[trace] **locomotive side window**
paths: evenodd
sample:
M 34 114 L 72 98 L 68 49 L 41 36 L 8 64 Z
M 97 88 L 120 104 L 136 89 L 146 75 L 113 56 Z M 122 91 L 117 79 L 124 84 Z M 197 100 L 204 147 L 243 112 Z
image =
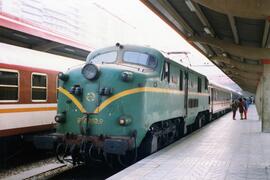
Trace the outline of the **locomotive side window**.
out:
M 157 63 L 156 59 L 152 56 L 144 53 L 139 52 L 125 51 L 123 57 L 124 62 L 135 64 L 146 66 L 151 68 L 155 68 L 157 64 Z
M 98 54 L 91 59 L 90 60 L 91 63 L 98 64 L 107 63 L 111 63 L 115 61 L 117 56 L 117 52 L 115 51 L 111 51 L 113 52 L 102 53 L 104 54 Z
M 208 88 L 208 80 L 205 76 L 205 85 L 204 83 L 205 87 L 205 90 L 209 89 Z
M 42 101 L 42 102 L 47 100 L 47 75 L 45 74 L 37 73 L 33 73 L 32 76 L 32 101 Z
M 198 77 L 198 84 L 197 82 L 198 86 L 196 87 L 198 87 L 197 91 L 200 92 L 202 92 L 202 81 L 200 77 Z
M 179 69 L 175 66 L 170 66 L 170 82 L 175 85 L 178 85 L 179 81 Z
M 18 86 L 19 80 L 19 75 L 18 71 L 12 70 L 8 70 L 0 69 L 0 103 L 1 101 L 10 102 L 17 102 L 19 98 L 18 96 L 19 84 Z
M 190 108 L 194 108 L 198 107 L 199 104 L 199 100 L 197 99 L 188 99 L 188 107 Z
M 170 63 L 168 62 L 164 62 L 163 72 L 162 77 L 163 75 L 162 80 L 163 80 L 168 82 L 169 84 L 170 80 Z
M 180 80 L 179 85 L 179 90 L 181 90 L 182 92 L 183 88 L 183 72 L 184 71 L 180 70 L 180 75 L 179 82 Z

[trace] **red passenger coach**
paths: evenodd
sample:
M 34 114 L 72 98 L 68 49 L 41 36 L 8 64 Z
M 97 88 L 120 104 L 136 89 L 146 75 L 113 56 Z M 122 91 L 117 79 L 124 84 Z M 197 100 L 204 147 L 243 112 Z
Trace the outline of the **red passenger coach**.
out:
M 0 138 L 3 137 L 26 134 L 51 130 L 53 129 L 55 124 L 54 117 L 56 113 L 57 85 L 57 77 L 58 71 L 35 68 L 17 65 L 0 63 Z

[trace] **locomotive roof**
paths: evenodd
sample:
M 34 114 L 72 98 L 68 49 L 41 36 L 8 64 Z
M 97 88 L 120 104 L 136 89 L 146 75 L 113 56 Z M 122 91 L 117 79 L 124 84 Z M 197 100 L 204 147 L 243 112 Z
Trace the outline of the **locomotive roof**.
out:
M 88 56 L 86 60 L 87 61 L 98 54 L 105 52 L 114 51 L 118 50 L 120 46 L 124 46 L 122 47 L 131 50 L 135 50 L 139 52 L 147 53 L 152 54 L 158 57 L 161 57 L 165 59 L 171 63 L 176 65 L 181 66 L 186 69 L 188 69 L 188 71 L 204 77 L 207 78 L 206 76 L 185 66 L 181 64 L 180 63 L 168 58 L 163 55 L 160 51 L 150 47 L 134 45 L 122 45 L 118 44 L 118 45 L 108 47 L 99 49 L 91 52 Z
M 159 51 L 153 48 L 142 46 L 132 45 L 118 45 L 120 46 L 115 45 L 116 46 L 112 46 L 104 48 L 99 49 L 91 52 L 88 56 L 86 60 L 88 61 L 91 57 L 96 56 L 96 55 L 101 53 L 115 50 L 115 51 L 119 49 L 119 47 L 122 46 L 124 49 L 135 50 L 139 52 L 147 53 L 152 54 L 157 56 L 161 56 L 164 57 L 162 53 Z
M 176 64 L 183 67 L 188 70 L 188 71 L 199 75 L 204 77 L 208 79 L 207 76 L 204 75 L 188 67 L 183 65 L 176 61 L 169 58 L 165 57 L 167 61 L 173 64 Z

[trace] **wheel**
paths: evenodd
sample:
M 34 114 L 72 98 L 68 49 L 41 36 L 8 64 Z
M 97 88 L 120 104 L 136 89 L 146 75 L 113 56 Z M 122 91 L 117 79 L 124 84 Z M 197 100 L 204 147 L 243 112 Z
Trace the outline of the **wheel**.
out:
M 57 145 L 56 152 L 56 157 L 59 162 L 64 163 L 65 159 L 65 158 L 67 155 L 69 151 L 69 147 L 65 144 L 64 143 L 60 143 Z
M 159 138 L 157 136 L 150 132 L 148 132 L 142 142 L 139 148 L 139 154 L 140 158 L 143 157 L 144 157 L 153 153 L 157 151 L 159 147 Z
M 182 119 L 180 119 L 180 122 L 176 125 L 178 125 L 177 128 L 178 126 L 177 131 L 176 140 L 180 139 L 180 138 L 184 137 L 185 133 L 185 121 Z

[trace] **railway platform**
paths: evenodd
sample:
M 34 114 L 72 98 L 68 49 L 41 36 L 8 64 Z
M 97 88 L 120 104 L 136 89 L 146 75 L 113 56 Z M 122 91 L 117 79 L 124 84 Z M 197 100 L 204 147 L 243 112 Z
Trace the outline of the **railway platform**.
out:
M 152 155 L 144 159 L 116 174 L 109 178 L 110 180 L 151 179 L 208 179 L 213 179 L 240 180 L 244 179 L 261 180 L 270 179 L 270 133 L 261 133 L 261 121 L 259 120 L 255 106 L 251 105 L 249 109 L 247 120 L 240 120 L 239 114 L 238 112 L 237 120 L 232 120 L 232 113 L 227 114 L 190 135 Z

